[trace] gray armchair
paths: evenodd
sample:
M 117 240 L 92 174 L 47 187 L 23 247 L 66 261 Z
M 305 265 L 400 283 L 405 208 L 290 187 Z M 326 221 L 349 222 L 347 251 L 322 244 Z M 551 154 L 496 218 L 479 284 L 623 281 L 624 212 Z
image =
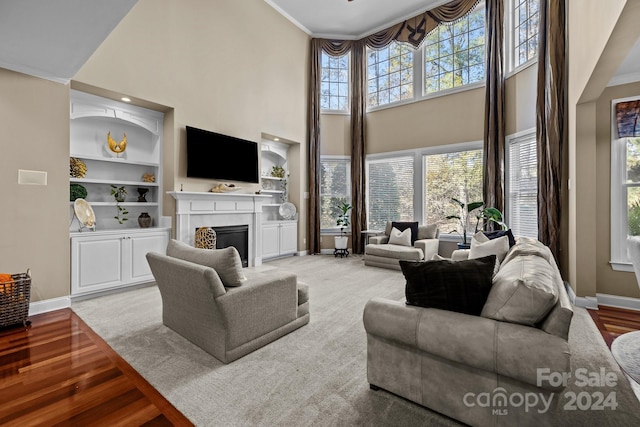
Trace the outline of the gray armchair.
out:
M 212 268 L 182 259 L 151 252 L 146 256 L 162 297 L 162 323 L 170 328 L 224 363 L 229 363 L 287 334 L 309 322 L 308 286 L 298 282 L 295 274 L 279 271 L 258 272 L 242 270 L 247 279 L 239 286 L 225 288 L 217 272 Z

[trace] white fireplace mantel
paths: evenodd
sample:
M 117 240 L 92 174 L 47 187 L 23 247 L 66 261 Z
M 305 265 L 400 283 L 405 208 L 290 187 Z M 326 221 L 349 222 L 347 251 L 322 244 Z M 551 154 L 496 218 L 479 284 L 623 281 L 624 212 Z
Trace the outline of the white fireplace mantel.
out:
M 257 266 L 262 264 L 262 244 L 261 240 L 262 204 L 270 200 L 271 196 L 255 194 L 237 193 L 224 193 L 171 191 L 167 193 L 176 199 L 176 239 L 193 246 L 194 242 L 195 230 L 199 227 L 217 227 L 239 225 L 249 225 L 249 240 L 248 257 L 250 266 Z

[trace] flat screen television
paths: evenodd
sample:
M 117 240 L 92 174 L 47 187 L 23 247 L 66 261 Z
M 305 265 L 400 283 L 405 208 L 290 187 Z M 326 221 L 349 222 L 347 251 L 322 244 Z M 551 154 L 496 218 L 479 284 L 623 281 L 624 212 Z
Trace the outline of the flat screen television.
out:
M 217 133 L 192 127 L 186 125 L 187 161 L 187 177 L 226 180 L 254 183 L 259 183 L 258 146 L 255 142 Z

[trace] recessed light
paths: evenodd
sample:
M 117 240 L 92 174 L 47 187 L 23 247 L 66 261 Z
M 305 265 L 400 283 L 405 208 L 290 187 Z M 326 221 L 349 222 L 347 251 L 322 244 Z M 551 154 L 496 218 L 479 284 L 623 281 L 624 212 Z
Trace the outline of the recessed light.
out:
M 280 139 L 276 137 L 277 138 L 272 139 L 277 142 L 277 141 L 281 140 Z
M 131 99 L 127 97 L 122 97 L 121 100 L 125 102 L 131 102 Z

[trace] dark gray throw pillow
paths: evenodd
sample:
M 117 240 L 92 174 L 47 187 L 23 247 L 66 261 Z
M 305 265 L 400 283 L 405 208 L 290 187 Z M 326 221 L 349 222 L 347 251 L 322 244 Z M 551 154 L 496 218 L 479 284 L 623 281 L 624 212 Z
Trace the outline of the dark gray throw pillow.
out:
M 399 263 L 406 280 L 405 296 L 407 304 L 423 307 L 441 309 L 473 315 L 480 315 L 492 286 L 492 280 L 496 258 L 494 254 L 480 258 L 458 261 L 446 260 L 414 261 L 400 260 Z
M 396 221 L 392 222 L 392 227 L 394 227 L 400 231 L 404 231 L 405 229 L 410 228 L 411 230 L 411 245 L 413 246 L 418 237 L 418 222 L 394 222 Z
M 515 239 L 511 229 L 506 230 L 484 231 L 483 234 L 489 238 L 491 240 L 507 235 L 508 237 L 509 242 L 509 246 L 510 248 L 514 246 L 515 244 Z

